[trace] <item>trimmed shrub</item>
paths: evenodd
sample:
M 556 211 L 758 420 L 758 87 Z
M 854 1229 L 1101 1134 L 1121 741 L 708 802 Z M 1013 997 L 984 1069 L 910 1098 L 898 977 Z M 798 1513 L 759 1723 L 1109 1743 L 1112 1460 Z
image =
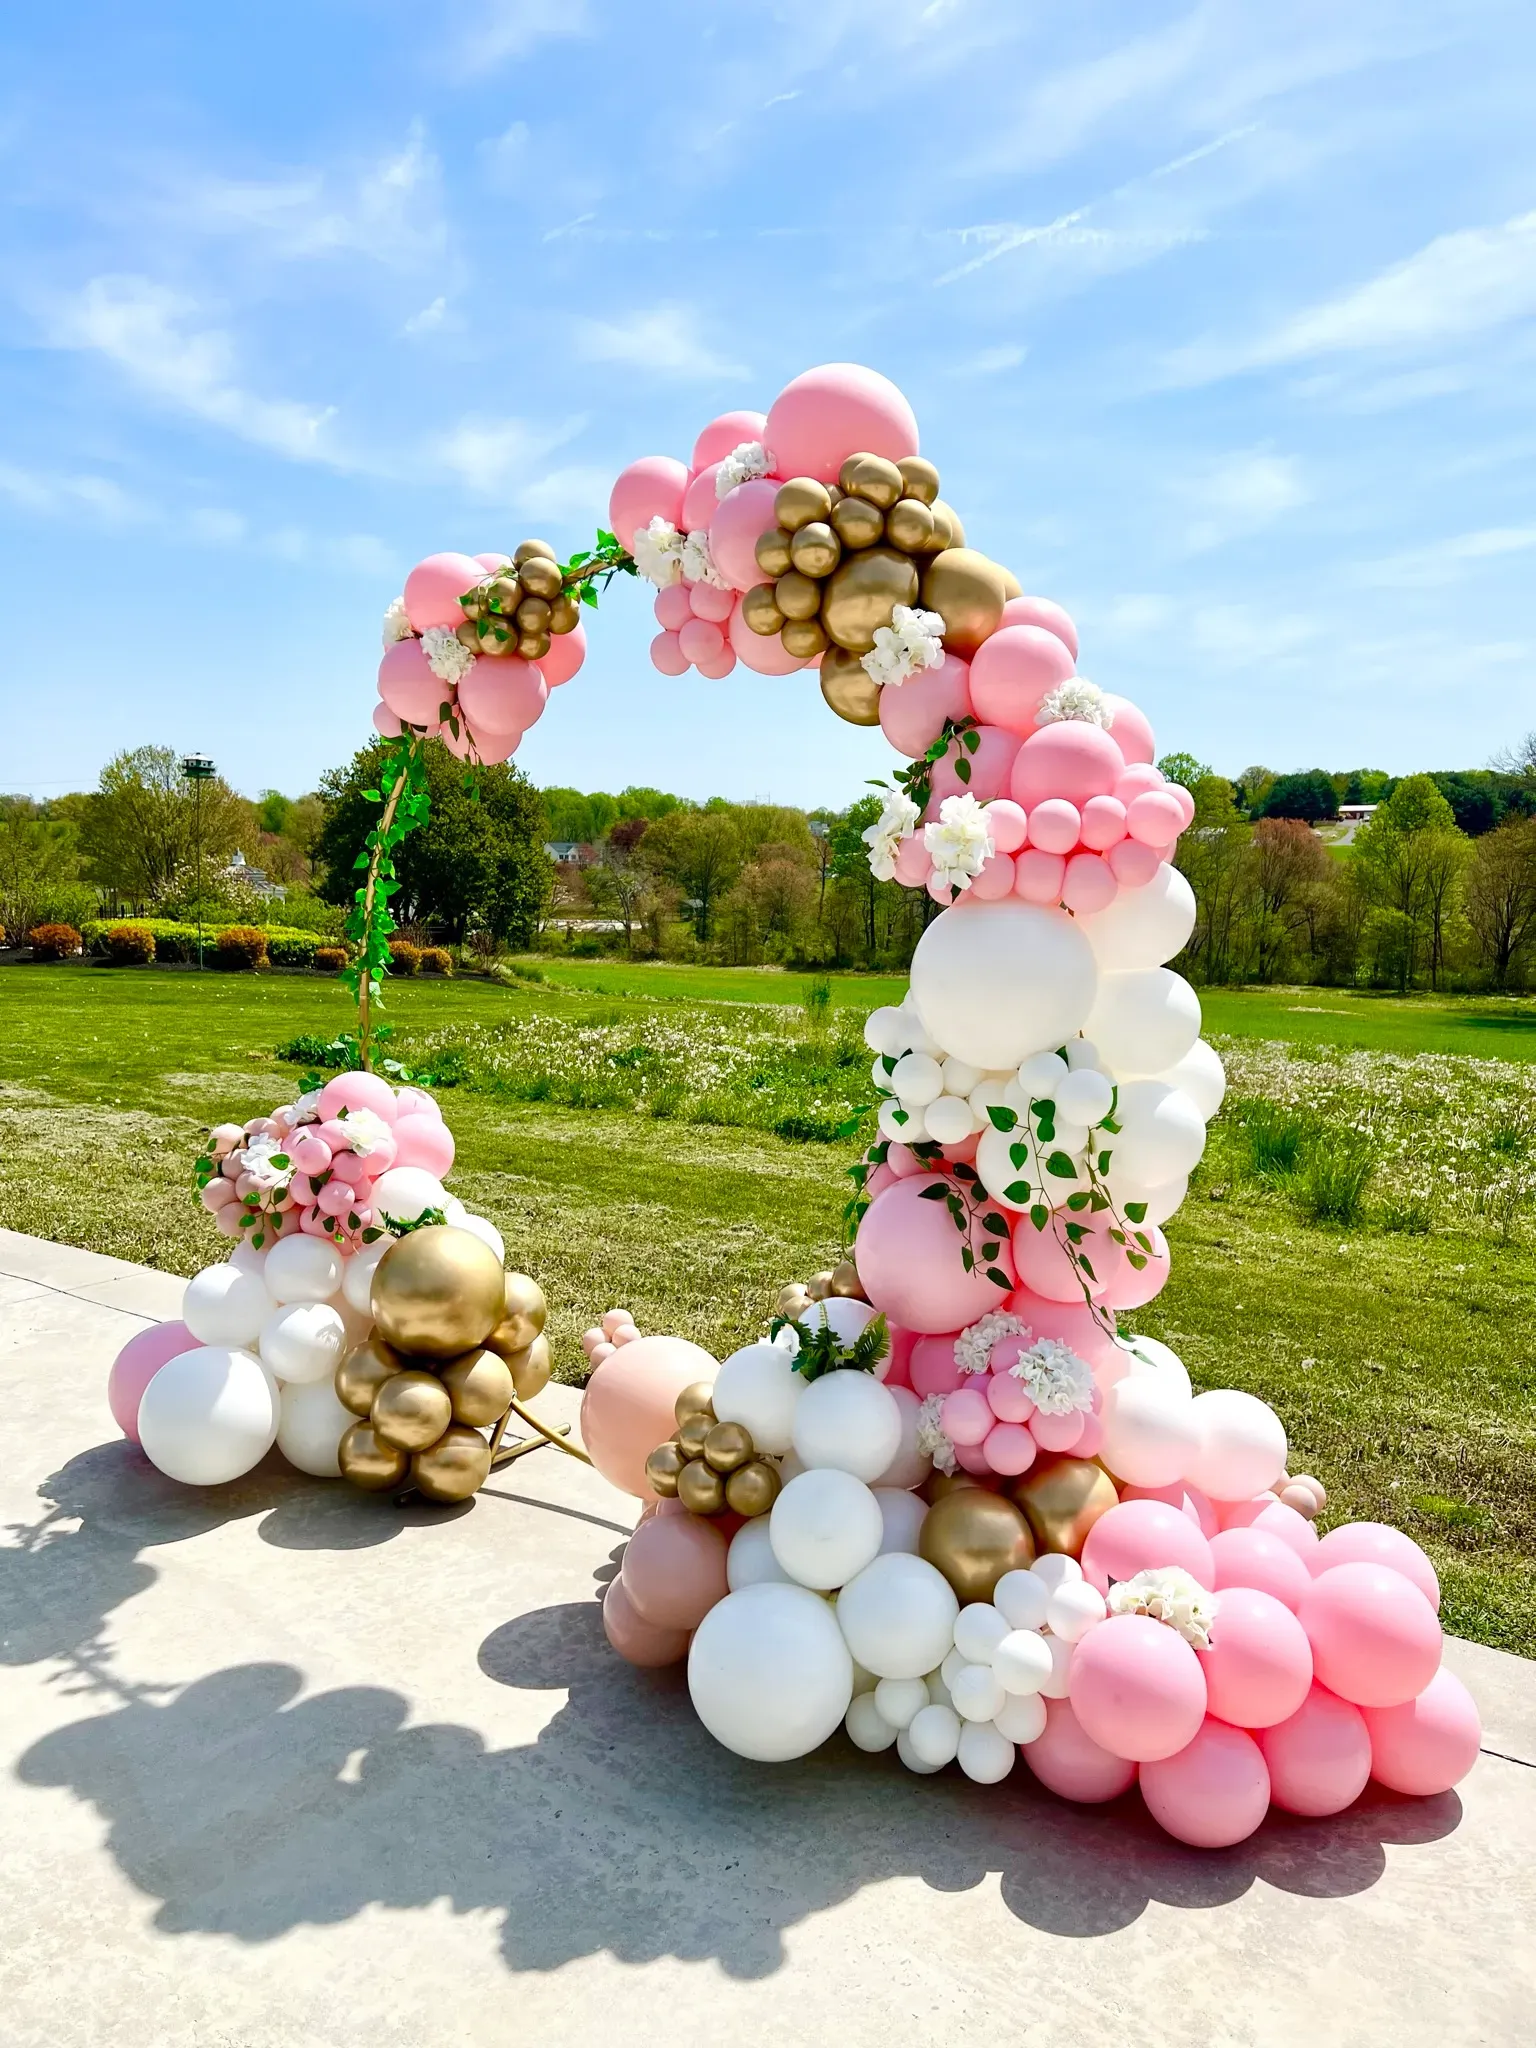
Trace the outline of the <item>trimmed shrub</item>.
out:
M 314 952 L 313 964 L 316 969 L 329 973 L 339 973 L 347 966 L 349 957 L 346 949 L 339 946 L 317 946 Z
M 59 960 L 73 956 L 82 951 L 82 938 L 80 933 L 69 924 L 40 924 L 29 933 L 29 941 L 35 958 L 42 960 Z
M 121 925 L 107 932 L 106 941 L 108 956 L 114 965 L 147 965 L 155 962 L 157 947 L 153 934 L 140 925 Z
M 218 933 L 216 941 L 216 957 L 220 967 L 232 970 L 257 970 L 268 966 L 268 933 L 253 927 L 232 927 Z
M 420 970 L 425 973 L 451 976 L 453 972 L 453 963 L 452 956 L 448 949 L 440 947 L 429 947 L 422 949 L 420 957 Z
M 313 966 L 318 943 L 312 934 L 286 934 L 280 935 L 268 933 L 268 954 L 272 965 L 280 967 L 294 967 L 307 968 Z
M 389 942 L 391 970 L 396 975 L 406 977 L 415 976 L 420 970 L 423 950 L 406 940 L 396 939 Z

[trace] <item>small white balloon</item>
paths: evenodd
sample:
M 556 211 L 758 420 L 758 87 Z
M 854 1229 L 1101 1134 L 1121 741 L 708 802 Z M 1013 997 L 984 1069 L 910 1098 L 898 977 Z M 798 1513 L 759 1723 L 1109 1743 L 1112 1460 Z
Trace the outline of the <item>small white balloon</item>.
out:
M 1066 1083 L 1070 1071 L 1067 1061 L 1057 1052 L 1039 1052 L 1022 1061 L 1017 1068 L 1017 1082 L 1026 1107 L 1031 1099 L 1056 1100 L 1058 1089 Z
M 182 1299 L 181 1318 L 192 1335 L 205 1345 L 235 1349 L 253 1345 L 272 1306 L 261 1275 L 227 1263 L 204 1269 L 188 1282 Z
M 268 1253 L 263 1276 L 270 1299 L 279 1304 L 301 1301 L 324 1302 L 341 1288 L 343 1277 L 343 1261 L 339 1253 L 323 1240 L 304 1233 L 281 1238 Z
M 1226 1075 L 1221 1059 L 1212 1046 L 1202 1039 L 1197 1041 L 1181 1059 L 1157 1077 L 1188 1095 L 1203 1119 L 1208 1122 L 1220 1109 L 1226 1090 Z
M 252 1244 L 248 1233 L 236 1241 L 229 1255 L 227 1263 L 243 1271 L 260 1274 L 264 1268 L 269 1242 L 259 1248 Z
M 1046 1698 L 1064 1699 L 1069 1695 L 1069 1668 L 1074 1646 L 1061 1638 L 1049 1635 L 1042 1638 L 1050 1651 L 1052 1662 L 1051 1674 L 1039 1687 L 1039 1694 Z
M 712 1399 L 717 1420 L 739 1422 L 749 1430 L 758 1453 L 777 1456 L 792 1448 L 794 1411 L 807 1383 L 795 1372 L 792 1358 L 776 1344 L 762 1342 L 742 1347 L 722 1362 L 713 1386 Z
M 145 1388 L 138 1419 L 141 1447 L 151 1462 L 173 1479 L 188 1485 L 220 1485 L 243 1475 L 262 1459 L 275 1441 L 280 1413 L 277 1385 L 255 1356 L 241 1349 L 213 1347 L 184 1352 L 161 1366 Z
M 1009 1631 L 1009 1623 L 997 1606 L 990 1602 L 973 1602 L 962 1607 L 956 1621 L 954 1635 L 955 1649 L 966 1661 L 977 1664 L 990 1664 L 993 1652 Z
M 831 1607 L 811 1591 L 795 1585 L 757 1584 L 729 1594 L 708 1611 L 693 1637 L 688 1656 L 688 1684 L 694 1707 L 705 1727 L 725 1747 L 754 1761 L 775 1762 L 799 1757 L 818 1747 L 843 1721 L 853 1698 L 853 1663 Z
M 422 1167 L 397 1166 L 386 1170 L 374 1183 L 369 1202 L 377 1218 L 388 1216 L 406 1222 L 413 1222 L 428 1209 L 446 1210 L 450 1198 L 441 1181 Z
M 929 1103 L 924 1112 L 926 1130 L 930 1140 L 941 1145 L 960 1144 L 976 1129 L 976 1119 L 968 1100 L 958 1095 L 944 1094 Z
M 812 1302 L 808 1311 L 796 1320 L 814 1330 L 824 1325 L 831 1330 L 841 1344 L 850 1346 L 878 1314 L 870 1303 L 850 1297 L 829 1296 L 823 1300 Z
M 1097 1125 L 1110 1111 L 1113 1099 L 1113 1087 L 1107 1076 L 1097 1070 L 1085 1068 L 1068 1073 L 1057 1089 L 1055 1099 L 1059 1117 L 1090 1128 Z
M 897 1061 L 888 1084 L 905 1106 L 925 1107 L 943 1093 L 943 1075 L 939 1063 L 926 1053 L 909 1052 Z
M 920 1760 L 934 1768 L 942 1768 L 957 1756 L 962 1720 L 953 1708 L 930 1704 L 917 1714 L 905 1732 L 910 1748 Z
M 837 1618 L 854 1658 L 882 1678 L 924 1677 L 936 1669 L 952 1644 L 958 1602 L 946 1579 L 927 1560 L 901 1552 L 881 1554 L 842 1589 L 837 1602 Z
M 923 1142 L 926 1137 L 926 1124 L 923 1111 L 914 1105 L 908 1107 L 891 1097 L 880 1103 L 877 1115 L 877 1127 L 880 1135 L 888 1141 L 909 1144 Z
M 992 1722 L 983 1723 L 970 1719 L 961 1730 L 957 1750 L 957 1757 L 961 1769 L 968 1778 L 980 1784 L 996 1784 L 1006 1778 L 1015 1766 L 1018 1752 L 1014 1743 L 1002 1734 Z
M 1053 1669 L 1052 1655 L 1046 1638 L 1033 1629 L 1019 1629 L 1007 1634 L 996 1647 L 992 1656 L 992 1668 L 1005 1693 L 1012 1695 L 1034 1695 L 1051 1676 Z
M 869 1487 L 853 1475 L 836 1467 L 806 1470 L 782 1489 L 768 1516 L 772 1549 L 782 1568 L 798 1585 L 824 1592 L 844 1587 L 879 1555 L 884 1528 L 879 1506 Z M 865 1667 L 880 1672 L 880 1665 L 855 1650 Z
M 1067 1041 L 1065 1051 L 1066 1062 L 1070 1071 L 1075 1072 L 1086 1069 L 1100 1070 L 1102 1064 L 1096 1045 L 1084 1037 L 1077 1036 Z
M 343 1260 L 342 1290 L 349 1305 L 360 1313 L 371 1315 L 371 1290 L 373 1274 L 379 1262 L 396 1241 L 392 1235 L 386 1233 Z
M 939 1674 L 947 1689 L 952 1691 L 954 1680 L 969 1661 L 958 1648 L 951 1648 L 942 1660 L 939 1669 Z
M 919 1677 L 907 1678 L 884 1678 L 879 1681 L 874 1692 L 875 1704 L 888 1724 L 897 1730 L 905 1729 L 918 1712 L 931 1703 L 925 1681 Z
M 911 1744 L 910 1729 L 903 1729 L 898 1736 L 896 1746 L 899 1759 L 908 1770 L 917 1775 L 932 1775 L 942 1768 L 942 1765 L 930 1764 L 917 1755 Z
M 867 1753 L 877 1753 L 888 1749 L 896 1743 L 898 1731 L 883 1715 L 878 1707 L 876 1695 L 868 1692 L 854 1695 L 847 1711 L 844 1724 L 848 1735 L 857 1748 Z
M 883 1532 L 880 1554 L 897 1553 L 916 1554 L 922 1525 L 929 1508 L 919 1495 L 901 1488 L 881 1485 L 872 1489 L 882 1516 Z
M 948 1687 L 939 1671 L 935 1670 L 927 1675 L 925 1681 L 930 1703 L 951 1707 L 953 1703 Z
M 1037 1692 L 1027 1694 L 1009 1694 L 1003 1708 L 992 1724 L 1006 1740 L 1017 1745 L 1034 1741 L 1043 1733 L 1047 1720 L 1047 1711 L 1043 1696 Z
M 460 1204 L 460 1213 L 449 1219 L 459 1228 L 478 1238 L 490 1248 L 500 1263 L 505 1264 L 505 1245 L 501 1234 L 487 1218 L 462 1209 Z
M 1183 1476 L 1215 1502 L 1243 1501 L 1272 1487 L 1286 1470 L 1287 1440 L 1284 1428 L 1274 1410 L 1257 1397 L 1239 1390 L 1217 1390 L 1197 1395 L 1188 1408 L 1197 1430 L 1197 1448 Z
M 1002 1708 L 1005 1700 L 1004 1689 L 989 1664 L 966 1663 L 956 1675 L 950 1686 L 954 1709 L 964 1720 L 989 1723 Z
M 343 1433 L 359 1419 L 339 1402 L 331 1377 L 305 1383 L 289 1382 L 280 1386 L 277 1446 L 289 1463 L 312 1477 L 339 1477 L 338 1447 Z
M 1184 1399 L 1193 1398 L 1192 1382 L 1181 1359 L 1162 1341 L 1140 1334 L 1127 1337 L 1116 1337 L 1115 1342 L 1131 1356 L 1133 1373 L 1166 1375 L 1169 1384 L 1179 1389 Z
M 767 1516 L 759 1516 L 745 1522 L 730 1542 L 727 1555 L 727 1586 L 733 1592 L 757 1583 L 793 1583 L 774 1555 Z
M 1134 1374 L 1117 1382 L 1104 1396 L 1100 1418 L 1103 1432 L 1099 1456 L 1112 1474 L 1123 1482 L 1150 1487 L 1166 1486 L 1187 1476 L 1200 1448 L 1200 1426 L 1191 1403 L 1167 1374 Z
M 1188 1190 L 1188 1174 L 1151 1187 L 1115 1173 L 1112 1166 L 1105 1189 L 1119 1214 L 1134 1229 L 1167 1223 L 1183 1204 Z M 1137 1206 L 1141 1213 L 1133 1216 L 1130 1210 Z
M 259 1351 L 262 1362 L 280 1380 L 303 1384 L 330 1379 L 348 1346 L 346 1326 L 338 1310 L 322 1302 L 299 1301 L 283 1305 L 268 1315 L 260 1330 Z
M 809 1470 L 832 1469 L 848 1473 L 867 1484 L 879 1479 L 902 1449 L 903 1413 L 889 1390 L 869 1373 L 848 1368 L 826 1373 L 806 1386 L 794 1409 L 792 1445 Z
M 1047 1622 L 1052 1635 L 1070 1643 L 1077 1643 L 1096 1624 L 1105 1618 L 1107 1610 L 1105 1601 L 1096 1589 L 1084 1580 L 1063 1582 L 1051 1595 L 1047 1613 Z
M 1111 1146 L 1111 1171 L 1145 1185 L 1160 1185 L 1190 1173 L 1202 1157 L 1206 1140 L 1205 1124 L 1190 1096 L 1158 1079 L 1140 1078 L 1122 1083 L 1117 1093 L 1116 1120 L 1122 1125 Z
M 869 1014 L 864 1027 L 865 1043 L 871 1051 L 880 1056 L 898 1055 L 906 1049 L 906 1023 L 903 1012 L 895 1006 L 879 1006 Z
M 950 1056 L 943 1061 L 942 1069 L 945 1094 L 957 1097 L 968 1097 L 983 1079 L 983 1070 Z
M 993 1593 L 993 1602 L 1012 1630 L 1033 1631 L 1044 1627 L 1049 1590 L 1042 1578 L 1032 1570 L 1018 1569 L 1006 1573 L 998 1580 Z
M 1030 1568 L 1031 1573 L 1046 1589 L 1048 1595 L 1064 1583 L 1081 1579 L 1083 1575 L 1078 1560 L 1064 1553 L 1047 1552 L 1039 1557 Z

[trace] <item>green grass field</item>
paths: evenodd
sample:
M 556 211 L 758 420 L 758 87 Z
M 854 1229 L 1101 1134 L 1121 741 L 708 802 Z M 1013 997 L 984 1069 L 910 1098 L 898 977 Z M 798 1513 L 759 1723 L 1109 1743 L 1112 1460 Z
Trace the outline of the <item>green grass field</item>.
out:
M 1174 1344 L 1199 1384 L 1244 1386 L 1275 1403 L 1291 1432 L 1293 1468 L 1317 1471 L 1339 1516 L 1381 1516 L 1409 1529 L 1434 1555 L 1446 1588 L 1446 1623 L 1462 1634 L 1536 1654 L 1536 1396 L 1528 1363 L 1536 1346 L 1536 1270 L 1526 1209 L 1449 1208 L 1415 1234 L 1370 1212 L 1348 1227 L 1307 1225 L 1285 1184 L 1250 1172 L 1241 1110 L 1214 1126 L 1211 1151 L 1170 1231 L 1174 1273 L 1163 1295 L 1130 1321 Z M 345 994 L 315 977 L 206 975 L 69 967 L 0 969 L 0 1224 L 189 1273 L 219 1254 L 223 1244 L 187 1194 L 200 1128 L 258 1112 L 294 1093 L 299 1071 L 274 1059 L 273 1046 L 300 1031 L 329 1037 L 352 1021 Z M 678 1330 L 722 1353 L 760 1329 L 778 1285 L 835 1257 L 849 1143 L 791 1142 L 758 1128 L 516 1098 L 475 1081 L 444 1096 L 460 1150 L 453 1186 L 501 1226 L 513 1257 L 546 1285 L 561 1375 L 579 1378 L 578 1331 L 609 1305 L 628 1305 L 644 1328 Z M 1495 1131 L 1514 1155 L 1527 1140 L 1518 1112 L 1533 1042 L 1529 1007 L 1284 991 L 1214 993 L 1206 1003 L 1208 1029 L 1229 1034 L 1235 1086 L 1247 1094 L 1357 1073 L 1358 1051 L 1475 1053 L 1502 1066 L 1440 1061 L 1401 1068 L 1400 1126 L 1445 1090 L 1508 1098 Z M 569 965 L 542 986 L 423 981 L 389 991 L 403 1058 L 425 1037 L 547 1022 L 716 1035 L 732 1012 L 697 1008 L 703 1002 L 799 1004 L 808 977 L 764 971 Z M 836 1001 L 850 1012 L 901 993 L 895 981 L 835 976 Z M 763 1028 L 793 1035 L 804 1022 L 783 1011 L 764 1013 Z M 1267 1052 L 1258 1040 L 1292 1040 L 1295 1058 Z M 1385 1089 L 1399 1089 L 1399 1068 L 1384 1060 Z

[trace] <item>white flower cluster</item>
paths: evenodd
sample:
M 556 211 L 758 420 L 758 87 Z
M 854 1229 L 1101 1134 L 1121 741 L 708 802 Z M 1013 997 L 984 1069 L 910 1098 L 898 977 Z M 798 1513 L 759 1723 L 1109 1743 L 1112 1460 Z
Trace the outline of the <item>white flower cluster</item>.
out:
M 1108 1598 L 1108 1609 L 1113 1615 L 1144 1614 L 1173 1628 L 1197 1650 L 1209 1649 L 1219 1606 L 1218 1595 L 1203 1588 L 1188 1572 L 1172 1567 L 1144 1570 L 1128 1580 L 1112 1585 Z
M 295 1102 L 274 1113 L 286 1118 L 291 1126 L 319 1120 L 319 1099 L 322 1091 L 318 1087 L 300 1095 Z
M 736 446 L 720 463 L 716 473 L 715 486 L 717 499 L 723 499 L 740 484 L 770 475 L 774 466 L 774 458 L 761 442 L 744 442 Z
M 681 573 L 683 578 L 692 583 L 705 583 L 721 589 L 730 589 L 729 582 L 716 567 L 710 549 L 708 532 L 704 529 L 697 529 L 689 532 L 683 542 L 680 553 Z
M 958 1370 L 972 1374 L 988 1371 L 993 1347 L 1006 1336 L 1029 1337 L 1032 1333 L 1020 1319 L 1006 1311 L 991 1311 L 964 1330 L 954 1343 L 954 1356 Z
M 275 1157 L 285 1157 L 283 1141 L 267 1135 L 257 1135 L 249 1138 L 244 1148 L 235 1155 L 243 1173 L 249 1176 L 256 1192 L 267 1194 L 285 1186 L 292 1174 L 292 1165 L 277 1166 L 273 1163 Z
M 386 649 L 399 641 L 414 637 L 414 630 L 407 614 L 403 595 L 394 598 L 387 607 L 383 617 L 382 632 L 382 643 Z
M 1049 692 L 1042 701 L 1035 715 L 1035 724 L 1042 727 L 1054 722 L 1077 721 L 1093 724 L 1107 729 L 1113 725 L 1113 709 L 1104 702 L 1104 694 L 1099 686 L 1080 676 L 1072 676 Z
M 943 1402 L 942 1396 L 933 1395 L 926 1398 L 920 1406 L 916 1423 L 916 1444 L 919 1451 L 931 1459 L 936 1469 L 947 1475 L 953 1474 L 957 1463 L 954 1445 L 942 1428 L 940 1418 Z
M 956 889 L 965 890 L 995 850 L 985 806 L 969 793 L 945 798 L 941 803 L 939 820 L 924 827 L 924 843 L 933 863 L 933 874 Z
M 631 539 L 631 549 L 639 574 L 659 589 L 665 589 L 677 583 L 683 574 L 682 557 L 684 537 L 673 524 L 657 515 L 646 526 L 636 529 Z
M 393 1140 L 390 1128 L 378 1114 L 365 1108 L 344 1111 L 340 1119 L 352 1151 L 356 1156 L 367 1158 Z
M 915 672 L 940 666 L 945 656 L 942 641 L 944 622 L 939 614 L 898 604 L 893 610 L 891 624 L 876 629 L 873 649 L 861 656 L 861 666 L 878 685 L 898 687 Z
M 1093 1406 L 1094 1383 L 1090 1366 L 1065 1343 L 1055 1338 L 1046 1337 L 1035 1340 L 1010 1369 L 1010 1373 L 1025 1384 L 1038 1410 L 1045 1414 L 1087 1413 Z
M 434 675 L 447 686 L 454 687 L 468 674 L 476 658 L 475 654 L 459 640 L 450 627 L 430 627 L 421 635 L 423 651 Z
M 868 858 L 871 871 L 878 880 L 893 880 L 895 856 L 901 844 L 915 830 L 921 815 L 920 809 L 904 792 L 894 791 L 886 796 L 880 818 L 860 835 L 870 849 Z

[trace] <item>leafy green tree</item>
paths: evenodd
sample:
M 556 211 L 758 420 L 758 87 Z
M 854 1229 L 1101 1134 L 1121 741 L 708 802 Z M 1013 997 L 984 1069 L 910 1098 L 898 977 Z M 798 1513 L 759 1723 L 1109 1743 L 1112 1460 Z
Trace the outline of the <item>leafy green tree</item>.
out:
M 1466 878 L 1465 907 L 1480 959 L 1500 989 L 1509 985 L 1514 967 L 1536 939 L 1536 819 L 1515 818 L 1476 840 Z
M 729 806 L 699 810 L 675 809 L 650 826 L 645 839 L 646 857 L 657 873 L 674 883 L 681 893 L 700 942 L 707 942 L 711 936 L 716 905 L 732 886 L 744 863 L 741 837 Z
M 4 796 L 0 798 L 0 927 L 9 942 L 18 945 L 35 925 L 48 919 L 50 902 L 76 881 L 80 865 L 75 829 L 69 820 L 50 818 L 38 804 L 26 796 Z
M 1391 914 L 1389 919 L 1378 918 L 1373 928 L 1383 936 L 1377 948 L 1378 973 L 1404 989 L 1412 985 L 1422 958 L 1426 960 L 1436 986 L 1444 964 L 1445 942 L 1468 849 L 1467 839 L 1457 828 L 1451 806 L 1427 773 L 1401 779 L 1354 841 L 1352 869 L 1374 911 Z
M 217 776 L 202 783 L 200 799 L 181 771 L 179 754 L 169 747 L 144 746 L 115 755 L 102 771 L 98 790 L 89 800 L 80 827 L 80 847 L 91 879 L 110 895 L 141 908 L 162 901 L 174 889 L 190 886 L 199 843 L 206 870 L 224 863 L 244 841 L 254 848 L 258 828 L 252 806 Z M 209 886 L 206 873 L 199 886 Z
M 1198 782 L 1212 775 L 1213 771 L 1209 765 L 1200 762 L 1192 755 L 1186 752 L 1175 752 L 1164 756 L 1155 764 L 1168 781 L 1176 783 L 1193 793 Z
M 1314 823 L 1338 818 L 1338 797 L 1331 776 L 1321 768 L 1306 772 L 1278 776 L 1257 810 L 1250 802 L 1250 814 L 1272 818 L 1289 818 Z

